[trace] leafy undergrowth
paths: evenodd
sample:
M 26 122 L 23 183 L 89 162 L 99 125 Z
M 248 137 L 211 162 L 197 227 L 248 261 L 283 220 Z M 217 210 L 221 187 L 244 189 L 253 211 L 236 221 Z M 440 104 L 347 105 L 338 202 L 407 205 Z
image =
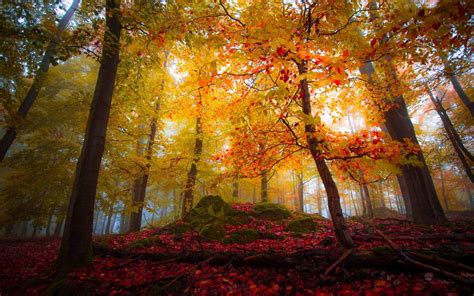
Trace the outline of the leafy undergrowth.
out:
M 239 225 L 223 224 L 225 235 L 222 239 L 208 239 L 199 234 L 198 230 L 174 231 L 183 223 L 159 229 L 148 229 L 137 233 L 95 238 L 95 244 L 102 246 L 102 252 L 96 252 L 92 267 L 79 269 L 70 274 L 65 282 L 75 290 L 95 295 L 281 295 L 454 295 L 470 293 L 469 287 L 438 273 L 402 265 L 390 266 L 383 264 L 385 256 L 396 253 L 388 248 L 387 241 L 377 234 L 377 230 L 381 231 L 403 251 L 429 250 L 447 258 L 461 258 L 462 263 L 472 266 L 474 253 L 472 221 L 466 220 L 455 220 L 445 227 L 438 226 L 434 227 L 418 226 L 395 219 L 379 219 L 367 224 L 354 221 L 349 222 L 350 230 L 357 245 L 357 252 L 371 251 L 382 254 L 381 265 L 372 265 L 341 263 L 328 276 L 323 275 L 330 262 L 334 262 L 341 254 L 334 240 L 334 234 L 330 221 L 316 217 L 294 215 L 287 219 L 273 221 L 252 217 Z M 52 265 L 59 249 L 59 241 L 46 239 L 16 240 L 0 239 L 0 294 L 45 294 L 53 279 Z M 314 220 L 315 230 L 296 232 L 289 231 L 288 224 L 297 219 Z M 290 257 L 299 254 L 308 254 L 312 252 L 329 255 L 323 257 L 303 257 L 303 263 L 281 262 L 272 258 Z M 232 209 L 252 214 L 253 204 L 234 204 Z M 195 260 L 181 260 L 185 254 L 209 254 Z M 263 254 L 268 257 L 269 262 L 262 264 L 263 260 L 251 261 Z M 245 236 L 244 242 L 236 240 L 237 234 L 241 237 Z M 470 274 L 457 271 L 461 275 L 469 279 Z M 219 264 L 213 254 L 220 254 Z M 144 256 L 152 254 L 160 258 Z

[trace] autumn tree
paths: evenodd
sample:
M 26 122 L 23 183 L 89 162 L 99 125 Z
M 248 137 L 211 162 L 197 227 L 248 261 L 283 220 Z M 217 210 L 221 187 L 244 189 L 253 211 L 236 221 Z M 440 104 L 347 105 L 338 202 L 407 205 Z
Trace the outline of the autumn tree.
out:
M 61 245 L 60 255 L 58 259 L 58 265 L 64 270 L 91 263 L 91 245 L 94 203 L 100 166 L 104 148 L 106 132 L 111 102 L 119 59 L 120 39 L 121 27 L 118 1 L 112 0 L 106 0 L 106 29 L 104 36 L 102 58 L 92 102 L 82 150 L 78 162 L 74 184 L 71 194 L 63 239 Z

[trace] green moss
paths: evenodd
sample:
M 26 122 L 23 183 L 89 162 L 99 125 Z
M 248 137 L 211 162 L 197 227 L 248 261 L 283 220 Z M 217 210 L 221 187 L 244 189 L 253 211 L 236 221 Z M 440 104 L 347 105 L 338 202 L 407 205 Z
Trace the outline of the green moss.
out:
M 374 253 L 380 254 L 383 254 L 392 253 L 392 251 L 390 247 L 386 246 L 376 246 L 378 247 L 373 247 L 372 250 Z
M 155 245 L 161 244 L 161 240 L 157 237 L 151 237 L 149 238 L 144 239 L 140 240 L 137 240 L 129 244 L 128 247 L 129 249 L 144 248 L 148 248 Z
M 254 206 L 253 211 L 253 215 L 258 219 L 268 220 L 275 221 L 280 221 L 288 218 L 292 215 L 288 209 L 281 205 L 273 203 L 263 202 L 265 203 L 259 203 Z
M 260 233 L 256 231 L 253 229 L 248 228 L 244 228 L 234 232 L 227 237 L 223 239 L 223 243 L 228 244 L 233 243 L 237 243 L 242 244 L 252 242 L 260 238 Z
M 226 234 L 226 230 L 225 229 L 222 225 L 218 224 L 208 224 L 201 228 L 200 235 L 202 236 L 209 239 L 216 240 L 222 239 Z
M 171 227 L 170 226 L 169 232 L 176 235 L 180 235 L 193 230 L 193 226 L 189 223 L 176 223 L 176 224 Z
M 213 195 L 208 195 L 201 198 L 201 199 L 196 206 L 196 208 L 203 208 L 210 209 L 210 208 L 216 213 L 222 211 L 224 212 L 224 214 L 230 213 L 231 209 L 230 205 L 223 200 L 222 197 Z
M 192 228 L 199 231 L 206 225 L 212 223 L 223 223 L 228 215 L 232 213 L 232 209 L 221 197 L 209 195 L 202 198 L 194 208 L 184 217 L 183 221 L 190 224 Z
M 308 218 L 303 218 L 294 220 L 289 223 L 287 229 L 292 232 L 301 233 L 311 232 L 316 230 L 317 226 L 318 225 L 314 222 L 312 218 L 306 217 Z
M 243 211 L 235 211 L 235 210 L 230 213 L 230 214 L 226 216 L 225 221 L 225 223 L 233 225 L 241 225 L 248 224 L 252 219 L 249 214 Z

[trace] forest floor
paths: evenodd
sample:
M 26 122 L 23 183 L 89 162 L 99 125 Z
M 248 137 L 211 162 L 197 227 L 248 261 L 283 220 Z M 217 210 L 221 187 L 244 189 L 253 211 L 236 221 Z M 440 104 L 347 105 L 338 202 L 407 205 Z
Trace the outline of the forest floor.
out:
M 357 247 L 351 252 L 342 252 L 337 246 L 330 221 L 314 216 L 305 216 L 303 220 L 314 220 L 316 228 L 306 232 L 289 231 L 288 225 L 297 218 L 293 217 L 279 221 L 271 221 L 252 217 L 242 225 L 225 225 L 225 239 L 215 240 L 203 237 L 203 232 L 188 230 L 179 223 L 169 227 L 149 229 L 140 232 L 94 238 L 94 258 L 92 267 L 75 270 L 57 285 L 94 295 L 444 295 L 472 295 L 474 275 L 474 220 L 455 214 L 447 226 L 421 226 L 412 224 L 400 219 L 376 219 L 369 222 L 350 220 L 349 227 Z M 51 267 L 56 257 L 60 243 L 58 239 L 37 238 L 25 240 L 0 239 L 0 295 L 29 295 L 44 294 L 51 285 L 54 275 Z M 252 212 L 253 204 L 234 204 L 232 208 L 248 213 Z

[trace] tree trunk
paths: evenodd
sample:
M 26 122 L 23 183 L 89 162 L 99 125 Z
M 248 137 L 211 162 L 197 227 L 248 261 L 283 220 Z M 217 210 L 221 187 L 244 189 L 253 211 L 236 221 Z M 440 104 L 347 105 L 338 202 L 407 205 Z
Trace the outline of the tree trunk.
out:
M 55 33 L 44 54 L 34 81 L 22 102 L 17 112 L 17 113 L 21 118 L 25 118 L 36 99 L 42 87 L 51 62 L 57 50 L 57 48 L 61 40 L 62 33 L 64 32 L 80 2 L 80 0 L 73 0 L 69 8 L 59 22 Z M 10 125 L 6 130 L 6 132 L 0 142 L 0 162 L 2 161 L 15 139 L 17 135 L 16 127 Z
M 380 193 L 381 202 L 381 206 L 382 208 L 386 208 L 385 199 L 385 195 L 383 189 L 383 185 L 382 181 L 377 182 L 379 183 L 378 185 Z
M 367 216 L 370 218 L 372 218 L 374 217 L 372 201 L 371 199 L 369 190 L 367 184 L 365 183 L 365 179 L 363 176 L 363 174 L 361 174 L 362 179 L 362 183 L 360 186 L 361 188 L 361 192 L 363 197 L 363 201 L 365 204 L 367 212 Z
M 114 231 L 114 227 L 116 222 L 117 216 L 118 214 L 116 213 L 114 214 L 113 215 L 112 221 L 111 223 L 109 233 L 112 233 L 112 235 Z
M 50 229 L 53 217 L 55 212 L 55 208 L 53 206 L 53 209 L 52 209 L 50 214 L 48 218 L 47 226 L 46 227 L 46 234 L 45 232 L 46 237 L 49 237 L 50 235 Z
M 344 248 L 353 248 L 355 245 L 349 233 L 342 211 L 340 200 L 340 196 L 336 185 L 324 159 L 320 158 L 320 151 L 318 139 L 315 136 L 316 129 L 314 123 L 307 121 L 309 122 L 305 122 L 305 130 L 308 147 L 315 162 L 316 166 L 325 188 L 328 200 L 328 207 L 335 230 L 336 237 L 339 244 Z M 312 117 L 310 92 L 308 82 L 306 78 L 300 80 L 300 88 L 302 100 L 302 110 L 305 115 L 309 117 Z M 299 74 L 303 75 L 307 73 L 304 62 L 295 62 L 298 68 Z
M 439 51 L 439 53 L 443 62 L 445 70 L 445 73 L 450 80 L 452 84 L 454 89 L 461 100 L 462 102 L 469 111 L 472 117 L 474 118 L 474 103 L 469 97 L 464 90 L 462 86 L 458 80 L 452 67 L 446 57 L 442 51 Z
M 35 237 L 37 232 L 38 226 L 35 225 L 33 228 L 33 231 L 31 237 L 34 238 Z
M 119 16 L 119 0 L 106 0 L 106 29 L 104 35 L 102 58 L 92 102 L 80 157 L 78 161 L 74 183 L 69 204 L 65 227 L 58 260 L 58 265 L 62 271 L 68 271 L 73 268 L 87 265 L 92 262 L 91 247 L 93 216 L 98 177 L 103 153 L 112 97 L 119 60 L 120 38 L 121 26 Z
M 129 227 L 128 228 L 129 222 L 129 216 L 128 216 L 123 212 L 122 211 L 120 224 L 120 228 L 119 232 L 122 233 L 126 233 L 128 231 Z
M 234 180 L 233 183 L 233 189 L 232 196 L 235 201 L 237 201 L 239 198 L 239 176 L 237 175 Z
M 303 213 L 305 212 L 304 207 L 304 181 L 303 172 L 301 172 L 297 175 L 298 183 L 297 187 L 298 195 L 298 200 L 299 212 Z
M 150 132 L 148 136 L 148 143 L 146 149 L 146 163 L 145 170 L 142 176 L 135 180 L 135 184 L 133 194 L 133 205 L 138 208 L 136 212 L 131 213 L 129 229 L 131 232 L 140 230 L 142 222 L 143 207 L 146 195 L 147 185 L 149 177 L 149 173 L 151 166 L 151 160 L 153 153 L 153 148 L 157 131 L 157 118 L 156 114 L 160 108 L 160 102 L 157 102 L 155 106 L 155 115 L 152 120 L 150 126 Z
M 437 112 L 441 120 L 446 133 L 455 151 L 463 166 L 465 173 L 474 184 L 474 178 L 469 161 L 473 162 L 474 160 L 473 155 L 467 150 L 462 141 L 459 135 L 453 125 L 444 107 L 439 99 L 435 98 L 428 86 L 425 86 L 431 100 L 434 105 Z
M 53 236 L 57 238 L 61 236 L 61 232 L 64 221 L 64 218 L 59 219 L 57 218 L 56 224 L 54 229 Z
M 197 165 L 200 159 L 202 151 L 203 145 L 203 135 L 200 110 L 196 118 L 196 134 L 194 152 L 193 161 L 191 165 L 190 169 L 188 173 L 186 184 L 183 195 L 182 216 L 183 217 L 192 209 L 194 201 L 194 188 L 198 171 Z
M 440 175 L 441 187 L 442 195 L 445 205 L 445 209 L 448 210 L 449 210 L 449 205 L 446 192 L 445 185 L 444 175 L 442 167 L 441 162 L 439 162 L 438 165 L 440 171 Z
M 354 210 L 354 212 L 355 216 L 359 216 L 360 215 L 356 201 L 354 197 L 354 194 L 351 186 L 350 191 L 350 200 L 353 206 Z
M 470 210 L 473 211 L 474 211 L 474 199 L 470 188 L 468 184 L 467 183 L 463 183 L 465 184 L 465 188 L 467 195 L 470 207 Z
M 403 175 L 397 175 L 397 178 L 400 190 L 401 195 L 404 202 L 405 214 L 407 218 L 412 219 L 413 214 L 412 213 L 411 203 L 410 201 L 408 189 L 405 179 Z
M 317 180 L 317 193 L 316 191 L 317 197 L 317 202 L 318 212 L 322 217 L 322 202 L 321 189 L 319 180 Z
M 263 170 L 260 177 L 261 185 L 261 202 L 268 202 L 268 174 L 267 170 Z
M 422 167 L 407 164 L 401 166 L 401 172 L 404 178 L 406 189 L 410 203 L 413 219 L 415 223 L 426 224 L 436 224 L 445 222 L 446 218 L 439 201 L 436 192 L 432 179 L 422 152 L 421 151 L 415 155 L 418 162 L 422 163 Z M 402 95 L 397 95 L 390 103 L 395 105 L 385 113 L 385 128 L 393 140 L 402 142 L 408 139 L 415 145 L 419 147 L 414 128 L 409 116 L 407 108 L 404 99 Z M 371 62 L 366 62 L 364 67 L 360 68 L 360 72 L 369 76 L 368 83 L 373 84 L 372 76 L 374 70 Z M 395 71 L 391 65 L 390 56 L 386 55 L 386 66 L 393 79 L 397 80 Z
M 361 202 L 363 209 L 363 215 L 368 215 L 368 211 L 367 206 L 365 200 L 364 194 L 364 190 L 361 184 L 359 184 L 359 193 L 361 201 Z
M 414 156 L 422 165 L 422 167 L 411 165 L 402 165 L 401 168 L 409 194 L 410 203 L 414 222 L 422 224 L 438 224 L 446 221 L 446 219 L 438 199 L 431 176 L 422 152 L 421 151 Z M 386 125 L 390 135 L 393 139 L 402 142 L 407 138 L 419 148 L 419 145 L 412 122 L 410 120 L 406 106 L 402 96 L 397 96 L 394 101 L 400 108 L 392 108 L 386 112 Z
M 102 219 L 102 222 L 100 232 L 99 234 L 105 234 L 106 230 L 106 224 L 108 219 L 108 215 L 104 212 Z
M 110 226 L 112 221 L 113 211 L 113 206 L 112 204 L 109 208 L 109 209 L 107 217 L 107 221 L 105 229 L 105 234 L 110 234 Z

